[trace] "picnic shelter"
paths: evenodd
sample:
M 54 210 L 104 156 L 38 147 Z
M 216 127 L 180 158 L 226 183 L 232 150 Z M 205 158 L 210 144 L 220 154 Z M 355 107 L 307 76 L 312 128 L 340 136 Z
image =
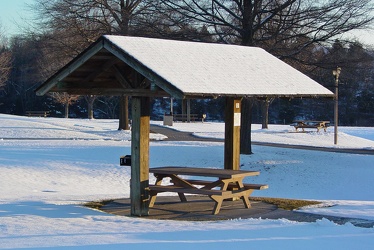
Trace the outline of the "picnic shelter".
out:
M 179 41 L 137 37 L 105 35 L 101 37 L 69 63 L 58 71 L 36 89 L 36 94 L 41 96 L 49 92 L 64 92 L 77 95 L 126 95 L 132 97 L 131 181 L 131 214 L 138 216 L 148 215 L 149 205 L 149 161 L 150 99 L 156 97 L 171 97 L 179 99 L 198 98 L 226 98 L 225 117 L 224 169 L 231 170 L 239 170 L 240 162 L 240 133 L 241 99 L 247 97 L 333 97 L 333 93 L 315 81 L 260 48 L 230 45 Z

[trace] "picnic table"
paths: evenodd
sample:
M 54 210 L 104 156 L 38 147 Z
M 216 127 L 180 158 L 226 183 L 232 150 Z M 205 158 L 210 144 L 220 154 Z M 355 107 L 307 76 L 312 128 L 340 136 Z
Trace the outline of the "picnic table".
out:
M 203 122 L 206 116 L 204 113 L 204 115 L 192 114 L 186 115 L 188 114 L 173 114 L 173 120 L 175 121 L 179 121 L 184 122 L 191 121 L 193 122 L 201 120 Z
M 306 127 L 307 128 L 316 128 L 318 133 L 320 129 L 324 129 L 325 133 L 328 126 L 329 128 L 330 122 L 331 121 L 314 121 L 304 120 L 301 120 L 297 121 L 293 121 L 293 123 L 289 126 L 294 126 L 297 132 L 300 127 L 304 133 Z
M 26 111 L 27 116 L 32 117 L 45 117 L 49 116 L 49 111 Z
M 255 171 L 233 170 L 190 167 L 181 167 L 170 166 L 166 167 L 150 168 L 149 172 L 154 174 L 156 181 L 154 185 L 150 185 L 150 200 L 149 207 L 153 207 L 158 193 L 167 192 L 177 192 L 182 203 L 187 201 L 185 194 L 208 195 L 216 203 L 211 214 L 218 214 L 222 205 L 224 199 L 242 199 L 243 202 L 246 208 L 251 208 L 249 197 L 254 190 L 259 190 L 268 188 L 268 185 L 260 184 L 251 184 L 243 183 L 243 178 L 250 176 L 257 176 L 261 172 Z M 184 176 L 207 177 L 214 178 L 214 180 L 185 179 Z M 162 185 L 162 180 L 167 177 L 171 178 L 172 185 Z

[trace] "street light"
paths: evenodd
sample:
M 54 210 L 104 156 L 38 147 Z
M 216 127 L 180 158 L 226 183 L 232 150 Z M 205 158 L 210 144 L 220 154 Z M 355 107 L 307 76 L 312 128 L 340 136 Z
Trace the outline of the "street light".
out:
M 335 78 L 335 100 L 334 117 L 334 142 L 335 146 L 337 144 L 338 136 L 338 92 L 339 76 L 341 72 L 341 68 L 339 67 L 337 67 L 336 70 L 333 70 L 333 75 Z

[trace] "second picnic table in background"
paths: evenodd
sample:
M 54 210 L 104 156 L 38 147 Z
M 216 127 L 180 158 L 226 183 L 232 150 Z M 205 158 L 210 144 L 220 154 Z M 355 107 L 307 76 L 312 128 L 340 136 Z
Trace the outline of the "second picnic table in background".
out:
M 297 121 L 293 121 L 293 123 L 289 126 L 294 126 L 297 132 L 299 127 L 300 128 L 301 128 L 303 132 L 305 128 L 316 128 L 318 133 L 320 129 L 324 129 L 325 133 L 327 129 L 330 125 L 330 121 L 317 121 L 303 120 L 299 120 Z

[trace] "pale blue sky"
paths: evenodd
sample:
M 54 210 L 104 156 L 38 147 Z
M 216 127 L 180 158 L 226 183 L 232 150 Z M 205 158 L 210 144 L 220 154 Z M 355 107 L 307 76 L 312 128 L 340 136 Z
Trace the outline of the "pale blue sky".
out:
M 0 0 L 0 21 L 1 25 L 7 36 L 16 35 L 14 34 L 22 33 L 18 26 L 24 25 L 22 20 L 25 18 L 32 18 L 31 12 L 27 11 L 26 5 L 35 2 L 32 0 Z
M 24 25 L 22 20 L 25 18 L 31 20 L 32 15 L 27 9 L 26 4 L 32 4 L 35 0 L 0 0 L 0 22 L 7 36 L 11 36 L 13 35 L 22 33 L 22 30 L 18 27 Z M 358 40 L 374 48 L 374 29 L 372 30 L 365 30 L 352 32 L 350 37 L 354 37 Z

